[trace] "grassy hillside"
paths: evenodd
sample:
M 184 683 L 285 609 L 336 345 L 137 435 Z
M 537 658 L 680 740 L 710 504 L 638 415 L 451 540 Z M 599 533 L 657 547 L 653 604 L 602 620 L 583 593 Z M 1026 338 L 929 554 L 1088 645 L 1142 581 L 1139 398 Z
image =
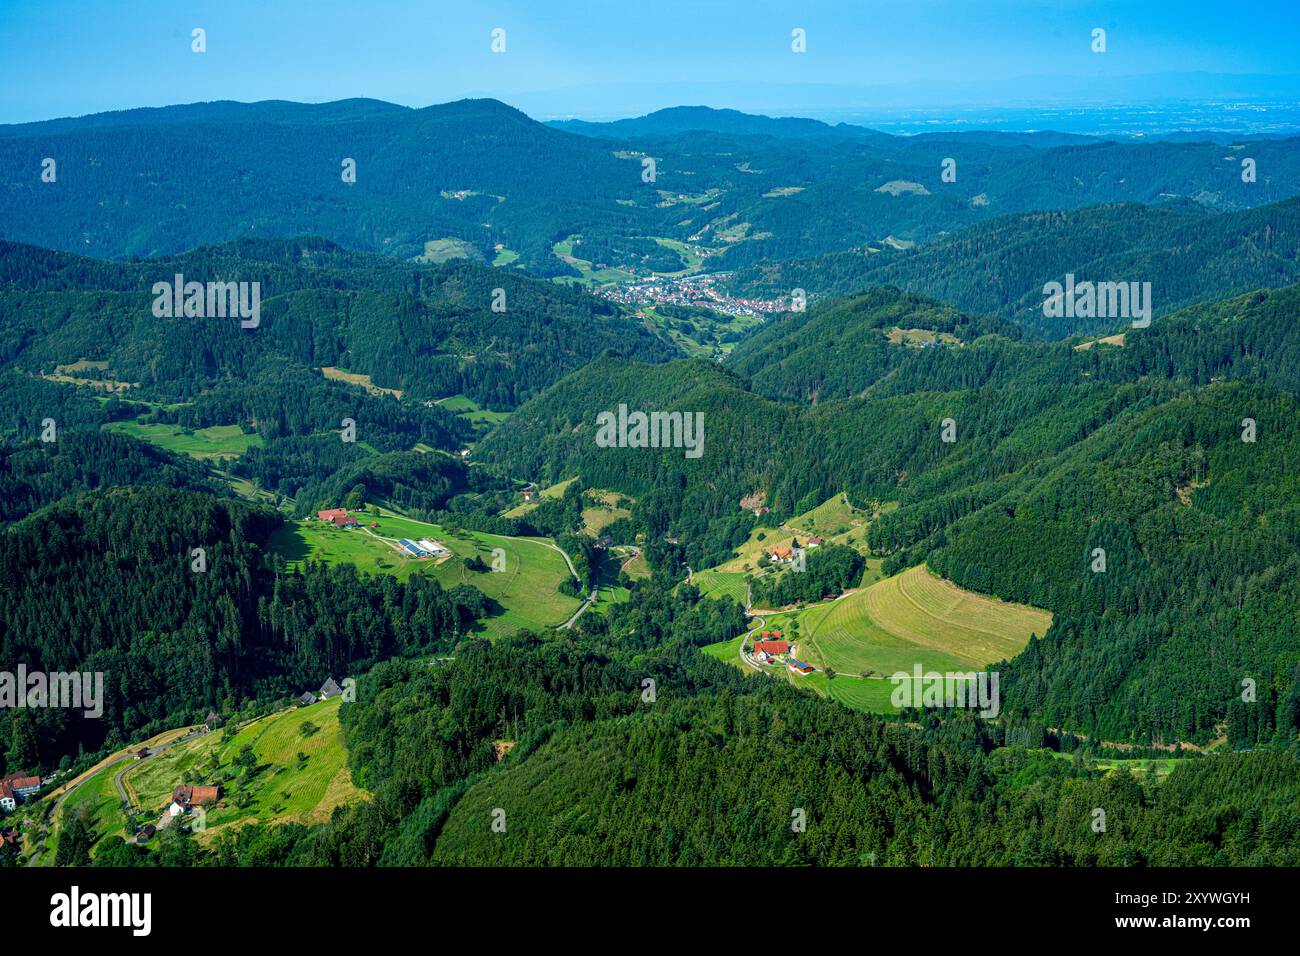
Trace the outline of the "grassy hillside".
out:
M 763 616 L 761 626 L 756 623 L 747 640 L 757 639 L 759 631 L 778 631 L 797 646 L 797 656 L 819 669 L 810 675 L 791 674 L 783 665 L 762 665 L 763 672 L 776 679 L 805 688 L 859 710 L 888 713 L 897 710 L 890 701 L 895 685 L 887 679 L 899 670 L 910 674 L 918 663 L 926 671 L 975 671 L 1019 654 L 1032 635 L 1043 636 L 1051 624 L 1052 614 L 1035 608 L 1003 602 L 959 588 L 922 567 L 913 568 L 832 601 L 821 602 L 800 611 L 787 611 Z M 702 651 L 724 662 L 740 667 L 739 638 L 705 647 Z M 836 673 L 828 678 L 827 667 Z
M 799 652 L 819 667 L 829 666 L 843 674 L 859 674 L 866 671 L 887 675 L 899 670 L 910 671 L 918 661 L 926 670 L 956 670 L 978 668 L 1015 656 L 1033 635 L 1043 636 L 1051 623 L 1051 613 L 1034 608 L 1003 602 L 959 588 L 922 567 L 910 569 L 836 601 L 807 610 L 799 616 Z
M 500 605 L 501 611 L 483 622 L 484 633 L 491 636 L 510 633 L 519 628 L 544 628 L 563 623 L 580 605 L 580 600 L 558 592 L 558 585 L 571 576 L 563 555 L 545 539 L 512 537 L 461 530 L 454 533 L 440 526 L 384 512 L 376 515 L 359 515 L 364 527 L 340 529 L 313 519 L 284 524 L 270 539 L 270 547 L 294 565 L 307 561 L 355 564 L 362 572 L 390 574 L 404 581 L 413 574 L 428 575 L 449 589 L 463 583 L 472 585 Z M 452 552 L 451 558 L 419 559 L 404 553 L 396 543 L 400 539 L 432 538 Z M 473 571 L 465 567 L 463 559 L 478 558 L 491 567 L 495 548 L 505 550 L 505 572 Z
M 88 813 L 97 839 L 92 855 L 109 840 L 133 838 L 137 828 L 147 823 L 158 823 L 170 801 L 173 787 L 183 784 L 222 785 L 224 806 L 207 810 L 205 830 L 195 835 L 206 842 L 223 829 L 256 821 L 314 823 L 326 821 L 335 807 L 367 798 L 365 793 L 351 783 L 339 721 L 340 698 L 303 707 L 294 707 L 245 724 L 232 736 L 220 730 L 181 740 L 141 761 L 119 759 L 145 746 L 157 747 L 179 738 L 185 731 L 171 731 L 132 745 L 70 784 L 75 784 L 53 820 L 43 851 L 34 855 L 37 865 L 52 865 L 59 835 L 70 813 Z M 38 816 L 64 792 L 59 789 L 31 806 L 28 815 Z M 114 780 L 118 780 L 133 810 L 130 827 Z M 246 746 L 255 757 L 248 771 L 236 762 Z
M 263 437 L 256 433 L 245 434 L 238 425 L 214 426 L 190 430 L 175 425 L 157 424 L 140 424 L 136 422 L 115 422 L 105 426 L 108 430 L 123 433 L 149 442 L 167 450 L 201 460 L 237 458 L 250 447 L 262 447 Z
M 716 570 L 705 570 L 693 574 L 690 583 L 699 589 L 702 595 L 709 597 L 725 597 L 745 607 L 747 595 L 746 574 Z
M 825 545 L 849 545 L 867 557 L 867 570 L 861 584 L 869 584 L 879 578 L 880 558 L 871 556 L 866 534 L 874 514 L 888 514 L 897 508 L 897 502 L 886 502 L 869 511 L 855 507 L 849 502 L 847 494 L 841 493 L 776 527 L 760 526 L 753 529 L 745 540 L 736 547 L 736 554 L 715 567 L 696 573 L 696 583 L 706 595 L 717 592 L 721 581 L 743 579 L 745 575 L 774 573 L 761 567 L 763 557 L 775 548 L 791 546 L 796 540 L 803 547 L 813 536 L 822 538 Z
M 122 780 L 146 815 L 161 811 L 170 801 L 173 787 L 184 782 L 223 785 L 225 807 L 208 810 L 205 830 L 200 839 L 211 839 L 220 829 L 253 821 L 314 823 L 327 820 L 334 807 L 365 798 L 365 793 L 352 784 L 346 765 L 346 754 L 338 718 L 342 700 L 337 698 L 303 707 L 294 707 L 241 727 L 232 738 L 218 730 L 178 745 L 128 771 Z M 245 747 L 250 747 L 255 759 L 250 772 L 236 763 Z

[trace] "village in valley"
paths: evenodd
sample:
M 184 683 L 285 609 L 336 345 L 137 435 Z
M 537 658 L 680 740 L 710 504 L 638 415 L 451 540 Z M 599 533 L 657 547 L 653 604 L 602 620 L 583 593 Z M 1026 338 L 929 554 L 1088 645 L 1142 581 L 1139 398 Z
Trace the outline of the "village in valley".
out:
M 770 314 L 787 311 L 792 307 L 788 298 L 767 299 L 733 296 L 724 289 L 731 273 L 706 273 L 679 277 L 660 276 L 619 284 L 609 285 L 596 290 L 597 295 L 623 305 L 638 308 L 644 306 L 670 306 L 706 308 L 729 316 L 761 319 Z

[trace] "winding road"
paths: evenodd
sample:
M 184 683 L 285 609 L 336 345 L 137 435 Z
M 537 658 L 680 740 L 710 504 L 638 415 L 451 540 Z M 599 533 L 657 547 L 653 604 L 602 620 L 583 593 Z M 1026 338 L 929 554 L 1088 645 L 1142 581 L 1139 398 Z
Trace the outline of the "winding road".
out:
M 560 625 L 556 629 L 569 629 L 577 620 L 596 600 L 596 592 L 593 590 L 588 594 L 583 603 L 567 621 Z M 581 579 L 578 575 L 570 557 L 563 549 L 548 541 L 540 541 L 538 542 L 556 551 L 562 555 L 573 577 L 581 585 Z
M 68 797 L 104 770 L 123 762 L 129 762 L 127 766 L 118 771 L 114 776 L 114 784 L 121 802 L 126 803 L 128 799 L 121 781 L 124 774 L 137 763 L 133 749 L 110 759 L 86 772 L 74 782 L 56 799 L 45 820 L 52 822 L 57 820 L 60 811 Z M 191 729 L 185 734 L 165 743 L 150 747 L 148 756 L 140 759 L 146 760 L 175 745 L 193 738 L 201 732 L 196 729 Z M 29 866 L 35 866 L 36 854 L 27 861 Z M 42 823 L 43 833 L 47 832 L 47 823 Z

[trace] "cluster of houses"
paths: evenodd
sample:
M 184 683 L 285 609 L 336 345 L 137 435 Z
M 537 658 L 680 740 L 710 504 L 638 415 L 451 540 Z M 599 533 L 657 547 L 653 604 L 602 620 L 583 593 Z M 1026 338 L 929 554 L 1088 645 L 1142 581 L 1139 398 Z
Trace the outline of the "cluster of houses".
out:
M 328 678 L 316 694 L 306 690 L 298 699 L 299 707 L 341 696 L 343 692 L 341 687 L 332 678 Z
M 41 786 L 41 780 L 39 776 L 26 776 L 14 774 L 0 780 L 0 811 L 11 812 L 15 810 L 19 801 L 25 799 L 38 791 Z
M 799 660 L 794 656 L 797 652 L 797 645 L 783 640 L 781 631 L 763 631 L 759 640 L 754 641 L 753 648 L 755 658 L 762 663 L 773 664 L 784 662 L 791 672 L 800 675 L 805 675 L 814 671 L 815 667 Z
M 725 291 L 725 281 L 731 273 L 713 273 L 672 278 L 659 276 L 623 286 L 606 286 L 596 292 L 600 296 L 628 306 L 643 306 L 672 305 L 686 307 L 701 307 L 732 316 L 764 317 L 766 314 L 787 311 L 790 304 L 784 299 L 761 299 L 734 296 Z M 703 247 L 696 247 L 692 251 L 706 258 L 712 251 Z M 702 235 L 691 236 L 691 241 L 698 241 Z
M 171 802 L 156 825 L 147 823 L 135 833 L 135 843 L 146 843 L 161 829 L 167 827 L 177 818 L 184 814 L 193 812 L 197 809 L 205 810 L 210 807 L 222 807 L 222 789 L 220 785 L 178 785 L 173 788 Z
M 761 663 L 772 663 L 795 652 L 795 646 L 784 640 L 780 631 L 763 631 L 760 640 L 753 642 L 754 655 Z
M 359 521 L 344 508 L 337 508 L 317 511 L 317 518 L 322 521 L 342 528 L 358 526 Z

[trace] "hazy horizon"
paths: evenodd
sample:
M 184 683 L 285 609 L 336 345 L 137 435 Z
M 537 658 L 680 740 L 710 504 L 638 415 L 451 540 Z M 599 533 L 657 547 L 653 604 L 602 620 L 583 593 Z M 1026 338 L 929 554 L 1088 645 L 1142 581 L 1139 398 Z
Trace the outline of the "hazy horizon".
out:
M 1043 0 L 897 4 L 815 0 L 796 7 L 757 0 L 743 17 L 711 0 L 665 0 L 651 9 L 591 10 L 586 3 L 554 3 L 541 10 L 510 0 L 473 6 L 395 0 L 372 11 L 329 0 L 313 5 L 311 18 L 245 1 L 176 6 L 157 0 L 83 8 L 67 1 L 10 0 L 0 28 L 0 125 L 129 109 L 219 100 L 321 102 L 365 97 L 417 108 L 469 97 L 495 97 L 540 120 L 575 118 L 604 122 L 680 105 L 702 105 L 776 116 L 799 116 L 907 131 L 951 124 L 951 128 L 986 128 L 1044 128 L 1033 114 L 1150 107 L 1204 118 L 1201 108 L 1217 109 L 1237 131 L 1294 129 L 1300 94 L 1293 56 L 1300 39 L 1300 6 L 1279 0 L 1256 4 L 1247 17 L 1235 6 L 1213 0 L 1198 3 Z M 1094 132 L 1123 132 L 1128 121 L 1103 117 Z M 205 52 L 192 52 L 192 30 L 203 29 Z M 1097 29 L 1105 31 L 1105 52 L 1093 52 Z M 794 52 L 793 31 L 803 30 L 804 53 Z M 493 53 L 493 31 L 499 29 L 504 51 Z M 1086 119 L 1059 128 L 1088 132 Z
M 1242 100 L 1117 104 L 1051 104 L 1013 106 L 968 104 L 904 107 L 876 106 L 740 108 L 694 99 L 685 92 L 679 101 L 667 101 L 667 105 L 617 111 L 573 111 L 551 112 L 530 106 L 530 97 L 512 99 L 485 94 L 422 104 L 401 103 L 365 96 L 313 101 L 272 98 L 253 100 L 221 99 L 151 104 L 1 123 L 1 127 L 80 119 L 106 114 L 227 103 L 249 106 L 261 103 L 285 103 L 313 107 L 351 100 L 379 102 L 406 109 L 425 109 L 469 99 L 493 99 L 517 109 L 539 122 L 551 123 L 574 120 L 597 124 L 637 118 L 675 108 L 703 108 L 777 118 L 813 119 L 831 125 L 846 124 L 902 136 L 930 132 L 1054 132 L 1103 137 L 1139 137 L 1201 132 L 1248 136 L 1292 136 L 1300 133 L 1300 102 L 1270 102 Z

